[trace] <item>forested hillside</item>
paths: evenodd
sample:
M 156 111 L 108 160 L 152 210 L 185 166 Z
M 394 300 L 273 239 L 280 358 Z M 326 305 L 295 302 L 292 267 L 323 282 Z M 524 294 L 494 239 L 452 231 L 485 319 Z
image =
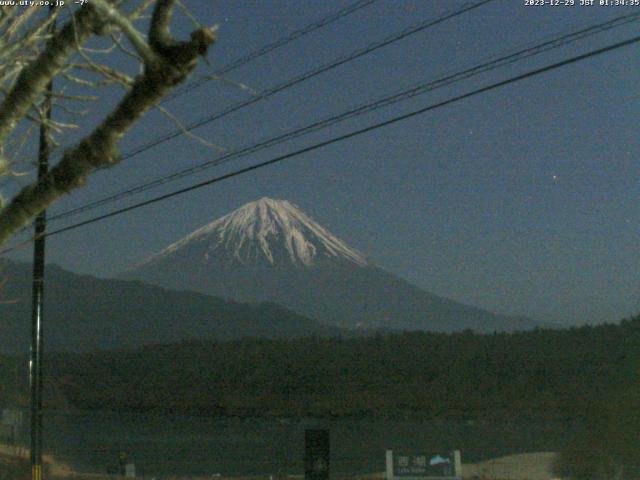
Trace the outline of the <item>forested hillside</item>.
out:
M 379 335 L 368 338 L 310 338 L 287 340 L 247 339 L 228 342 L 191 342 L 89 354 L 61 354 L 48 356 L 47 372 L 52 407 L 61 402 L 78 409 L 109 409 L 133 411 L 180 412 L 210 415 L 348 416 L 497 417 L 516 417 L 583 416 L 595 404 L 635 382 L 640 351 L 640 319 L 634 319 L 615 325 L 480 336 L 469 332 L 454 334 L 412 333 Z M 15 377 L 15 367 L 5 360 L 2 364 L 4 393 L 16 390 L 6 384 Z
M 640 317 L 613 325 L 505 334 L 480 335 L 469 332 L 455 334 L 409 333 L 357 338 L 247 339 L 225 342 L 191 342 L 88 354 L 58 354 L 48 356 L 45 386 L 48 409 L 108 409 L 117 411 L 246 416 L 303 416 L 415 418 L 429 419 L 440 418 L 489 421 L 530 420 L 535 422 L 560 421 L 582 426 L 558 460 L 558 473 L 567 478 L 580 479 L 636 478 L 633 472 L 640 471 L 640 451 L 637 446 L 637 432 L 640 427 Z M 26 404 L 26 358 L 0 357 L 0 404 Z

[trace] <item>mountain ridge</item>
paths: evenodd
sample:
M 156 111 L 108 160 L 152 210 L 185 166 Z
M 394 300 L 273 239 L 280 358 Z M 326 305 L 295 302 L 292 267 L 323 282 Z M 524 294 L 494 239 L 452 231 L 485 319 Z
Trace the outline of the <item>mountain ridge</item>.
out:
M 350 334 L 333 326 L 326 326 L 273 303 L 251 305 L 229 301 L 192 291 L 178 291 L 130 280 L 104 279 L 70 272 L 49 263 L 45 268 L 46 276 L 44 303 L 46 349 L 60 351 L 87 351 L 134 347 L 199 339 L 230 340 L 247 337 L 288 338 L 313 335 L 336 336 Z M 31 265 L 2 259 L 0 263 L 0 272 L 5 283 L 0 300 L 4 300 L 0 322 L 0 351 L 15 353 L 28 351 L 30 340 L 31 296 Z
M 222 249 L 228 261 L 237 261 L 244 265 L 255 263 L 280 264 L 288 259 L 295 266 L 311 266 L 325 259 L 338 259 L 364 266 L 367 262 L 363 254 L 349 247 L 293 204 L 285 200 L 276 200 L 264 197 L 256 201 L 248 203 L 236 210 L 207 224 L 133 267 L 139 268 L 159 260 L 176 252 L 183 248 L 197 244 L 202 240 L 208 241 L 203 256 L 205 261 Z M 273 243 L 282 243 L 278 252 L 273 251 Z M 278 237 L 282 237 L 281 241 L 273 242 Z
M 497 314 L 427 292 L 371 263 L 357 250 L 352 248 L 288 201 L 263 198 L 244 205 L 230 213 L 202 227 L 125 272 L 121 278 L 136 279 L 173 289 L 184 289 L 249 303 L 272 301 L 305 316 L 327 324 L 348 328 L 453 331 L 468 329 L 484 332 L 520 330 L 543 325 L 528 318 Z

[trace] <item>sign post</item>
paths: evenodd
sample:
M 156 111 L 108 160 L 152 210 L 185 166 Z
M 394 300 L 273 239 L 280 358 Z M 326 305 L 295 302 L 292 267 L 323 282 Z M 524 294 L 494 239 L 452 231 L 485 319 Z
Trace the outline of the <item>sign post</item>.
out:
M 304 458 L 305 480 L 329 480 L 330 453 L 329 430 L 321 430 L 309 429 L 305 431 L 305 454 Z
M 459 450 L 445 454 L 433 454 L 420 453 L 416 454 L 396 453 L 391 450 L 387 450 L 386 455 L 386 480 L 461 480 L 462 476 L 462 470 L 461 455 Z

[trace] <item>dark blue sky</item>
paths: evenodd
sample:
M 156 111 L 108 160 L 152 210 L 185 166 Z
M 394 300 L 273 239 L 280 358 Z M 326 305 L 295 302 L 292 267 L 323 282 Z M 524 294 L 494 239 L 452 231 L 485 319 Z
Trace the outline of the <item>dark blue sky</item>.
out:
M 289 199 L 378 264 L 429 291 L 484 308 L 570 324 L 617 320 L 640 311 L 639 180 L 640 48 L 636 45 L 519 82 L 365 135 L 176 198 L 48 239 L 48 259 L 66 268 L 101 276 L 110 276 L 240 205 L 264 196 Z M 497 55 L 620 15 L 637 12 L 640 7 L 530 7 L 521 0 L 499 0 L 321 75 L 197 130 L 197 134 L 227 149 L 238 148 L 414 84 L 461 70 Z M 228 78 L 259 91 L 464 3 L 457 1 L 378 0 L 375 4 L 228 74 Z M 198 70 L 200 76 L 352 2 L 346 1 L 282 1 L 193 0 L 185 2 L 202 23 L 220 23 L 219 40 L 210 53 L 211 66 Z M 397 115 L 546 64 L 639 34 L 638 22 L 410 100 L 127 200 L 70 220 L 76 221 L 243 166 Z M 178 139 L 134 157 L 117 167 L 94 175 L 86 186 L 51 209 L 52 214 L 214 157 L 216 152 L 189 139 Z M 187 123 L 248 97 L 247 93 L 226 83 L 214 81 L 165 105 Z M 153 112 L 123 141 L 123 152 L 175 127 L 164 116 Z M 95 115 L 82 121 L 85 129 L 99 118 Z

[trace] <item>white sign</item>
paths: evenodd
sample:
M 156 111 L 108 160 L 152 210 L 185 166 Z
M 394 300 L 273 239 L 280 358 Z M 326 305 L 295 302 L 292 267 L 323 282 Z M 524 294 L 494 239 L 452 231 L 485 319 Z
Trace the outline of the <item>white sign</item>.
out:
M 460 451 L 458 450 L 446 455 L 441 453 L 427 454 L 423 453 L 415 454 L 398 453 L 394 454 L 393 450 L 387 450 L 386 455 L 386 480 L 421 480 L 425 479 L 442 480 L 461 480 L 462 476 L 462 468 Z

